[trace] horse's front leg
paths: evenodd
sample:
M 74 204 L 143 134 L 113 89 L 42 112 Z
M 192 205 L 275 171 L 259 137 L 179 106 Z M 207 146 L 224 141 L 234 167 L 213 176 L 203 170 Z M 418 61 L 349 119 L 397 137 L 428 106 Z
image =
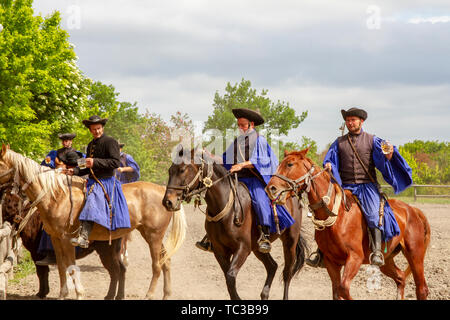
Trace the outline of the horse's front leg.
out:
M 352 298 L 350 294 L 350 288 L 351 282 L 358 272 L 363 261 L 363 254 L 358 254 L 354 252 L 349 254 L 345 264 L 341 282 L 339 289 L 339 298 L 344 299 L 351 300 Z
M 332 283 L 332 296 L 333 300 L 338 300 L 339 298 L 339 293 L 341 282 L 341 272 L 342 266 L 338 265 L 332 261 L 325 255 L 324 254 L 323 260 L 331 281 Z
M 230 295 L 230 299 L 235 300 L 241 300 L 237 292 L 236 285 L 236 278 L 239 271 L 242 266 L 246 260 L 251 251 L 247 246 L 241 243 L 237 251 L 233 255 L 228 270 L 224 270 L 220 261 L 218 260 L 224 272 L 228 291 Z
M 67 271 L 70 266 L 75 266 L 75 249 L 70 243 L 69 239 L 60 239 L 52 237 L 52 242 L 55 252 L 58 269 L 60 280 L 60 294 L 58 299 L 65 299 L 69 294 Z M 71 268 L 70 281 L 75 278 L 75 288 L 78 300 L 83 299 L 84 293 L 84 289 L 80 282 L 78 281 L 80 276 L 77 268 Z

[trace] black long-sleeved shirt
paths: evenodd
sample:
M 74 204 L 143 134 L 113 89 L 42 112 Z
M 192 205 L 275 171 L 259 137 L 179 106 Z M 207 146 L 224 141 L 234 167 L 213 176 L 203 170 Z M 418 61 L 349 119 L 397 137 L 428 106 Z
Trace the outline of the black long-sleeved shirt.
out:
M 100 138 L 92 140 L 88 145 L 86 157 L 95 159 L 94 161 L 92 169 L 95 175 L 99 179 L 104 178 L 108 178 L 114 175 L 114 169 L 120 167 L 120 150 L 118 142 L 113 138 L 104 134 Z M 89 178 L 93 178 L 91 175 L 89 168 L 83 169 L 82 170 L 78 167 L 74 169 L 74 174 L 81 176 L 89 174 Z

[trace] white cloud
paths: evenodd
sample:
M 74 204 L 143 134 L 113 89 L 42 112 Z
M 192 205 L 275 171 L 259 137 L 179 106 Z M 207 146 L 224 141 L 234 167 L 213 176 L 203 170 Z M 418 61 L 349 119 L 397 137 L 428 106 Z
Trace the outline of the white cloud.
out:
M 447 62 L 450 51 L 449 30 L 442 25 L 450 18 L 446 13 L 450 11 L 448 0 L 430 0 L 425 7 L 422 1 L 410 0 L 408 5 L 391 1 L 379 1 L 375 3 L 380 9 L 380 29 L 370 30 L 366 22 L 374 13 L 366 13 L 370 3 L 358 1 L 299 1 L 295 0 L 273 1 L 210 1 L 204 0 L 164 1 L 144 1 L 66 0 L 54 1 L 34 0 L 35 13 L 59 10 L 63 15 L 62 27 L 67 29 L 70 13 L 67 9 L 71 6 L 80 6 L 80 29 L 69 29 L 70 42 L 74 43 L 82 71 L 91 78 L 116 87 L 121 101 L 137 102 L 142 112 L 146 110 L 160 114 L 166 121 L 177 111 L 186 112 L 195 121 L 204 122 L 211 113 L 214 94 L 217 90 L 223 95 L 226 82 L 237 83 L 243 78 L 250 81 L 257 90 L 268 89 L 270 99 L 286 101 L 299 113 L 309 109 L 309 117 L 288 137 L 299 140 L 302 135 L 315 139 L 322 149 L 338 135 L 341 122 L 340 109 L 358 105 L 368 110 L 369 118 L 365 125 L 366 130 L 399 144 L 415 139 L 430 140 L 450 140 L 448 125 L 450 118 L 450 66 Z
M 409 19 L 408 19 L 407 23 L 414 24 L 429 23 L 433 24 L 440 23 L 446 23 L 450 22 L 450 16 L 434 16 L 436 17 L 431 17 L 425 18 L 421 17 L 417 17 Z

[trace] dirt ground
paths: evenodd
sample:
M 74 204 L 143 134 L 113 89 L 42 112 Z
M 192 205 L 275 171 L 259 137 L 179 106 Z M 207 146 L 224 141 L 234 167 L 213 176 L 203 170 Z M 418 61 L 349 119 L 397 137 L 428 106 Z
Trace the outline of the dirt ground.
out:
M 204 215 L 199 210 L 194 211 L 192 205 L 185 205 L 188 227 L 186 239 L 181 248 L 173 257 L 171 266 L 172 276 L 172 294 L 170 299 L 184 300 L 197 299 L 204 300 L 229 299 L 223 274 L 213 255 L 197 249 L 194 244 L 204 236 Z M 431 226 L 431 241 L 425 260 L 425 274 L 430 291 L 429 299 L 444 300 L 450 299 L 450 205 L 426 204 L 415 205 L 423 210 Z M 134 230 L 132 240 L 129 244 L 129 264 L 126 275 L 126 299 L 144 299 L 151 279 L 151 260 L 148 247 L 138 232 Z M 290 299 L 301 300 L 324 300 L 331 299 L 331 283 L 325 269 L 305 266 L 293 280 L 290 289 Z M 86 291 L 85 299 L 90 300 L 104 299 L 109 283 L 109 277 L 106 271 L 101 265 L 98 255 L 94 253 L 76 262 L 81 271 L 81 279 Z M 251 254 L 239 273 L 237 280 L 238 291 L 242 299 L 258 299 L 265 279 L 265 270 L 261 262 Z M 362 266 L 351 287 L 351 293 L 354 299 L 372 300 L 387 299 L 396 299 L 396 287 L 393 281 L 382 275 L 380 289 L 369 289 L 370 285 L 370 273 L 366 266 Z M 9 284 L 7 299 L 15 300 L 26 299 L 37 299 L 34 295 L 38 288 L 37 276 L 33 273 L 17 284 Z M 283 261 L 281 241 L 276 241 L 273 245 L 272 254 L 279 266 L 270 294 L 270 299 L 282 299 L 283 286 L 281 276 Z M 52 265 L 50 273 L 50 292 L 47 299 L 56 299 L 59 294 L 59 280 L 56 267 Z M 311 250 L 316 250 L 316 245 L 313 239 L 313 226 L 309 218 L 304 217 L 304 234 Z M 405 290 L 405 299 L 415 299 L 415 286 L 411 275 Z M 396 258 L 396 263 L 404 269 L 407 262 L 400 253 Z M 156 299 L 162 299 L 162 274 L 156 292 Z M 73 290 L 69 294 L 70 299 L 76 298 Z

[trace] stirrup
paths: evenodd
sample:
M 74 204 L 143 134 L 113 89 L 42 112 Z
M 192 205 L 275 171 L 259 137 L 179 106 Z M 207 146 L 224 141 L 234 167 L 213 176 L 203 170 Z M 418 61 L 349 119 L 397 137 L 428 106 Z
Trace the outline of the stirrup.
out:
M 384 265 L 385 263 L 384 256 L 381 251 L 378 250 L 371 253 L 369 257 L 369 263 L 372 265 L 378 266 L 380 267 Z M 373 258 L 375 257 L 375 258 L 375 262 Z M 377 258 L 379 258 L 379 262 L 378 259 L 376 259 Z
M 197 241 L 195 245 L 196 245 L 196 247 L 204 251 L 209 252 L 213 252 L 212 248 L 212 244 L 210 240 L 205 236 L 201 241 Z
M 258 251 L 262 253 L 269 253 L 271 250 L 271 244 L 266 235 L 264 235 L 259 239 L 257 243 L 258 243 Z
M 76 237 L 78 238 L 72 238 L 70 239 L 70 243 L 74 246 L 78 246 L 82 248 L 88 248 L 89 246 L 89 240 L 84 238 L 80 236 Z

